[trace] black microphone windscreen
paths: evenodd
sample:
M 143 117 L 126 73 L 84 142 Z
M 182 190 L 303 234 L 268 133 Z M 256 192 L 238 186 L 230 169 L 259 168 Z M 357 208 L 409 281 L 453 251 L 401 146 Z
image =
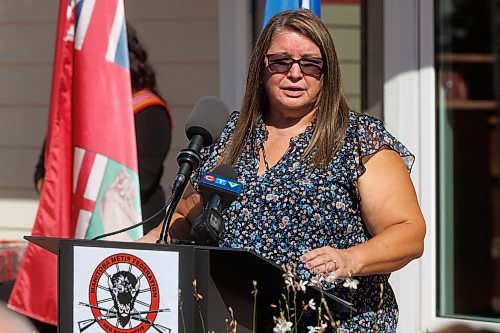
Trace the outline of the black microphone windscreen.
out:
M 230 165 L 226 164 L 223 164 L 218 166 L 211 172 L 213 173 L 224 177 L 229 179 L 237 181 L 238 176 L 234 168 Z
M 194 107 L 185 125 L 185 131 L 189 140 L 196 135 L 201 135 L 203 138 L 203 145 L 206 146 L 210 145 L 219 138 L 229 118 L 229 110 L 226 104 L 219 98 L 211 96 L 207 96 L 200 99 Z

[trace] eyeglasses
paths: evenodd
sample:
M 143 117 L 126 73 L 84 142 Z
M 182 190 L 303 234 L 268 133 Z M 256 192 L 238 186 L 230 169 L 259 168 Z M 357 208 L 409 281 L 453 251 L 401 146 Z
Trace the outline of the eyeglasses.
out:
M 322 58 L 314 57 L 307 57 L 298 59 L 294 59 L 284 54 L 267 54 L 265 55 L 268 60 L 268 66 L 270 71 L 276 73 L 287 73 L 295 63 L 298 63 L 300 68 L 301 72 L 306 75 L 319 76 L 323 71 L 323 62 Z

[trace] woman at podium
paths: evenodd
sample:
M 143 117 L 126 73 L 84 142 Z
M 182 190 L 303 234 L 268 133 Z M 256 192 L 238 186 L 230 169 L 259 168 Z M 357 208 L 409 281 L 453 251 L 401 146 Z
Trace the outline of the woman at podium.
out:
M 310 10 L 283 11 L 273 17 L 263 30 L 252 53 L 241 111 L 232 114 L 219 140 L 202 151 L 202 160 L 172 218 L 169 233 L 170 238 L 189 239 L 191 225 L 203 209 L 199 188 L 199 179 L 202 172 L 211 171 L 219 165 L 228 164 L 234 167 L 243 186 L 239 197 L 221 213 L 225 221 L 223 235 L 218 247 L 249 248 L 280 265 L 295 264 L 297 275 L 304 281 L 319 276 L 324 278 L 324 288 L 344 299 L 351 300 L 359 312 L 340 323 L 340 328 L 353 332 L 372 332 L 373 326 L 382 332 L 396 332 L 398 309 L 394 294 L 388 282 L 389 274 L 422 255 L 425 224 L 409 174 L 414 158 L 405 146 L 390 134 L 379 120 L 350 110 L 343 92 L 338 59 L 333 41 L 327 28 Z M 161 231 L 157 228 L 144 237 L 143 241 L 156 241 Z

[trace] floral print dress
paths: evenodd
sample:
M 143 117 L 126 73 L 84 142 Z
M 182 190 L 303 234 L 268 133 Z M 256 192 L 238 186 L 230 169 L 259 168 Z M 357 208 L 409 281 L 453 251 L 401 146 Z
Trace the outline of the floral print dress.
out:
M 296 273 L 302 280 L 311 280 L 313 274 L 300 261 L 300 256 L 311 249 L 327 246 L 343 249 L 365 242 L 370 238 L 360 212 L 360 197 L 356 182 L 365 170 L 361 159 L 384 148 L 393 149 L 402 157 L 410 172 L 415 157 L 383 127 L 382 122 L 370 116 L 350 111 L 347 130 L 342 147 L 325 170 L 311 169 L 309 161 L 300 159 L 312 136 L 314 125 L 309 126 L 304 132 L 291 139 L 289 149 L 278 163 L 258 177 L 259 152 L 267 135 L 267 130 L 262 118 L 254 132 L 247 137 L 241 156 L 234 166 L 243 188 L 238 198 L 222 214 L 226 221 L 223 238 L 219 247 L 249 248 L 280 265 L 296 264 Z M 388 282 L 389 274 L 358 277 L 359 283 L 356 289 L 345 288 L 343 280 L 324 286 L 329 292 L 351 302 L 359 312 L 341 323 L 339 332 L 373 332 L 376 326 L 378 332 L 396 332 L 398 310 L 394 294 Z M 239 113 L 233 112 L 219 140 L 213 145 L 202 151 L 202 162 L 192 177 L 192 184 L 197 190 L 200 171 L 211 171 L 215 166 L 234 129 Z M 381 306 L 381 284 L 383 289 Z

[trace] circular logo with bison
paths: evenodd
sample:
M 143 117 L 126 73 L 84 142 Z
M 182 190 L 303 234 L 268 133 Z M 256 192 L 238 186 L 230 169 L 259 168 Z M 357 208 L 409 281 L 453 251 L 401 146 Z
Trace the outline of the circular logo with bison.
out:
M 170 332 L 170 329 L 154 323 L 159 312 L 169 311 L 169 309 L 159 309 L 160 299 L 158 284 L 153 272 L 145 262 L 136 256 L 125 253 L 118 253 L 110 256 L 99 263 L 92 274 L 89 286 L 89 304 L 81 303 L 79 304 L 89 307 L 94 318 L 79 322 L 80 332 L 84 331 L 91 326 L 96 323 L 106 332 L 127 333 L 146 332 L 150 327 L 154 327 L 157 332 Z

